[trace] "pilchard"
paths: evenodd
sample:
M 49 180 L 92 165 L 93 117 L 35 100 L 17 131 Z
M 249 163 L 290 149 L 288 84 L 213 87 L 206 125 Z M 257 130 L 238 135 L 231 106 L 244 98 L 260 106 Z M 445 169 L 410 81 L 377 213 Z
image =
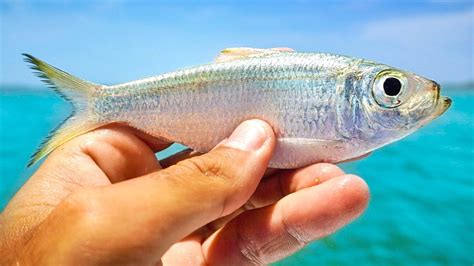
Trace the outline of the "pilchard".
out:
M 41 148 L 33 155 L 30 165 L 36 162 L 59 146 L 77 136 L 109 123 L 123 123 L 161 139 L 180 143 L 200 152 L 207 152 L 229 135 L 236 126 L 245 120 L 255 118 L 264 120 L 272 126 L 277 138 L 276 148 L 269 166 L 276 168 L 296 168 L 318 162 L 329 162 L 336 163 L 360 156 L 406 136 L 445 112 L 452 102 L 449 98 L 440 96 L 440 87 L 437 83 L 412 73 L 363 59 L 324 53 L 302 53 L 286 48 L 259 49 L 253 48 L 230 48 L 222 51 L 215 62 L 139 80 L 112 86 L 99 85 L 79 79 L 28 54 L 24 54 L 26 60 L 42 79 L 73 104 L 74 112 L 56 131 L 52 132 Z

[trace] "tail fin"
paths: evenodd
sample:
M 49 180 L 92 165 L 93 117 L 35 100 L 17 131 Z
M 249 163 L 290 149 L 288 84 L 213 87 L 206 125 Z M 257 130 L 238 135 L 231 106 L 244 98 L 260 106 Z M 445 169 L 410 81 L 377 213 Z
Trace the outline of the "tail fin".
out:
M 102 85 L 95 84 L 82 80 L 48 64 L 28 54 L 23 54 L 25 57 L 25 61 L 31 64 L 31 68 L 35 70 L 35 74 L 39 77 L 55 91 L 72 104 L 73 108 L 73 112 L 64 122 L 51 132 L 47 138 L 43 142 L 38 150 L 33 154 L 29 163 L 28 167 L 32 165 L 50 153 L 55 149 L 75 137 L 101 126 L 102 124 L 88 120 L 88 98 L 92 90 Z

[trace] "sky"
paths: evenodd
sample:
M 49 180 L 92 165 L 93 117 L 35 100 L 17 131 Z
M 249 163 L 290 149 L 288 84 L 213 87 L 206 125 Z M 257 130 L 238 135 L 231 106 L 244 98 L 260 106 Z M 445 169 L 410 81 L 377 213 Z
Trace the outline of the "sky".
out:
M 474 43 L 474 6 L 473 1 L 325 1 L 99 1 L 14 1 L 0 0 L 0 84 L 40 85 L 39 81 L 31 72 L 22 60 L 21 53 L 29 53 L 47 62 L 82 78 L 96 83 L 111 84 L 129 81 L 212 61 L 223 48 L 244 46 L 264 48 L 275 47 L 290 47 L 300 51 L 327 52 L 365 58 L 411 71 L 442 83 L 465 82 L 474 80 L 473 65 Z

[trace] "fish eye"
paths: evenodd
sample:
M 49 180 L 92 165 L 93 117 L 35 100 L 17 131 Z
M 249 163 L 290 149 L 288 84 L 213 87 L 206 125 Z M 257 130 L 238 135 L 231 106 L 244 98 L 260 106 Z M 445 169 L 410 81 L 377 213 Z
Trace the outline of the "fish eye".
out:
M 397 71 L 393 70 L 386 70 L 381 72 L 377 75 L 373 84 L 372 93 L 373 96 L 378 105 L 382 107 L 389 108 L 393 108 L 401 105 L 405 97 L 404 96 L 406 89 L 405 89 L 407 81 L 403 74 Z
M 398 79 L 393 77 L 390 77 L 384 80 L 383 86 L 385 94 L 389 96 L 396 96 L 400 93 L 402 84 L 401 83 Z

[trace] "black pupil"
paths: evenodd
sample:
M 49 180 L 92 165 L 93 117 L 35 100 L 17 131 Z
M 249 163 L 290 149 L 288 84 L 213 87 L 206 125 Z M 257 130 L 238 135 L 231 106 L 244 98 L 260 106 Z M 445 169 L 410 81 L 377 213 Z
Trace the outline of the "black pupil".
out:
M 385 94 L 389 96 L 395 96 L 399 94 L 401 89 L 401 82 L 396 78 L 387 78 L 384 82 L 383 86 Z

